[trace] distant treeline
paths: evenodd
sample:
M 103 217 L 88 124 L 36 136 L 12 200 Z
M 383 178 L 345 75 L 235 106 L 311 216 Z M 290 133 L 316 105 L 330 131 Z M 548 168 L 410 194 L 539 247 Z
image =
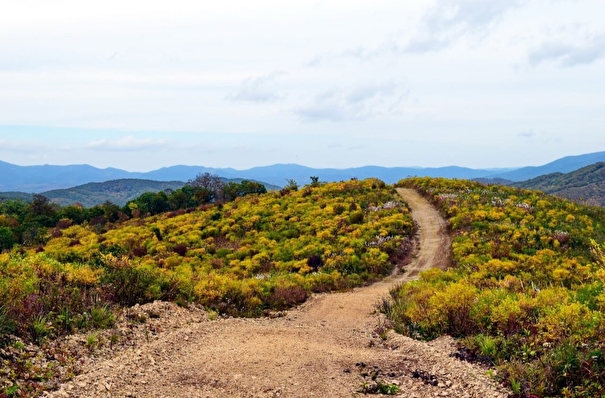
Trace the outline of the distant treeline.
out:
M 267 193 L 265 186 L 258 182 L 243 180 L 239 183 L 222 181 L 218 176 L 207 173 L 198 176 L 179 189 L 145 193 L 121 207 L 109 201 L 97 206 L 86 208 L 80 204 L 76 204 L 63 207 L 53 203 L 45 195 L 35 194 L 31 202 L 17 199 L 0 203 L 0 251 L 12 249 L 15 244 L 27 246 L 43 245 L 53 234 L 55 229 L 74 224 L 87 224 L 102 229 L 109 223 L 126 220 L 135 217 L 145 217 L 165 212 L 192 209 L 202 205 L 224 203 L 249 194 Z

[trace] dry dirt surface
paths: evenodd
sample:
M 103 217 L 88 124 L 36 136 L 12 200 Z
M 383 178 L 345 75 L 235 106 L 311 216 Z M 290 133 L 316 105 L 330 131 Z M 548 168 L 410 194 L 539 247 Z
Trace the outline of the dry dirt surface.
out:
M 357 397 L 379 393 L 380 387 L 401 397 L 507 397 L 507 393 L 485 375 L 487 370 L 449 357 L 455 350 L 452 338 L 445 337 L 426 343 L 384 331 L 384 317 L 376 311 L 377 303 L 388 295 L 389 290 L 398 284 L 418 277 L 419 272 L 427 268 L 447 266 L 449 241 L 443 220 L 431 205 L 413 190 L 399 189 L 399 193 L 410 206 L 415 220 L 419 226 L 420 246 L 416 256 L 404 274 L 393 275 L 373 285 L 342 293 L 316 295 L 298 308 L 283 313 L 281 317 L 256 319 L 219 318 L 210 321 L 203 310 L 195 307 L 185 310 L 169 303 L 156 302 L 131 309 L 138 316 L 148 319 L 137 334 L 131 331 L 130 345 L 103 351 L 86 359 L 82 373 L 56 391 L 45 395 L 56 397 Z

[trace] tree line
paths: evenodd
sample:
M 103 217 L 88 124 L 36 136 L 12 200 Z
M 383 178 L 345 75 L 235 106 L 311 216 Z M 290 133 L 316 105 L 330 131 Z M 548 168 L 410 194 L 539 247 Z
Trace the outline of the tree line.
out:
M 12 249 L 16 245 L 30 246 L 43 245 L 52 235 L 54 229 L 61 228 L 74 224 L 87 224 L 102 229 L 109 223 L 127 220 L 134 217 L 144 217 L 170 211 L 180 211 L 196 208 L 203 205 L 225 203 L 250 194 L 261 194 L 267 192 L 264 185 L 255 181 L 243 180 L 239 182 L 226 182 L 216 175 L 203 173 L 188 181 L 181 189 L 145 193 L 121 207 L 109 201 L 97 206 L 86 208 L 78 203 L 62 207 L 52 202 L 42 194 L 36 194 L 30 203 L 20 200 L 11 200 L 0 203 L 0 251 Z

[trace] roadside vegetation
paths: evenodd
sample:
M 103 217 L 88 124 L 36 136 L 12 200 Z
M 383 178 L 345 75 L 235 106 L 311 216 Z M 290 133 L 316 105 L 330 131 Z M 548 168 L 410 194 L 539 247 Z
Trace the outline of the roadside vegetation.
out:
M 453 238 L 453 266 L 446 271 L 435 269 L 424 273 L 419 281 L 407 283 L 392 292 L 395 303 L 384 307 L 398 332 L 412 337 L 429 340 L 446 333 L 459 338 L 471 356 L 496 367 L 498 377 L 519 397 L 592 397 L 605 395 L 605 293 L 603 288 L 605 281 L 605 209 L 582 206 L 537 192 L 499 186 L 488 186 L 464 180 L 412 178 L 400 181 L 397 186 L 416 188 L 437 207 L 448 221 Z
M 68 334 L 112 327 L 117 308 L 150 302 L 157 299 L 173 301 L 185 306 L 193 301 L 216 313 L 238 316 L 258 316 L 285 309 L 304 302 L 310 293 L 346 289 L 362 285 L 388 274 L 408 256 L 415 228 L 408 209 L 391 187 L 376 179 L 324 184 L 313 178 L 311 184 L 300 188 L 291 182 L 284 190 L 265 193 L 254 183 L 213 186 L 218 181 L 210 176 L 200 176 L 199 180 L 171 194 L 145 194 L 112 214 L 98 215 L 104 220 L 68 218 L 67 211 L 42 200 L 31 204 L 45 210 L 35 212 L 41 225 L 34 240 L 23 240 L 0 255 L 0 381 L 0 396 L 26 396 L 50 387 L 44 382 L 52 377 L 53 367 L 33 370 L 31 358 L 19 359 L 26 343 L 44 347 L 46 341 Z M 63 365 L 73 360 L 67 353 L 47 353 Z M 99 342 L 94 332 L 87 343 L 92 347 Z M 18 218 L 13 218 L 12 228 L 22 228 Z

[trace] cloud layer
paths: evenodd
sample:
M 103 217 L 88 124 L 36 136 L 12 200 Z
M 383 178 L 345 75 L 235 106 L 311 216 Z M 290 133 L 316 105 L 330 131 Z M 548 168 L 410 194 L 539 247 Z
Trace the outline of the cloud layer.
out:
M 131 135 L 115 140 L 102 139 L 91 141 L 86 145 L 86 149 L 102 151 L 137 151 L 164 148 L 169 143 L 169 139 L 161 139 L 157 140 L 151 139 L 138 139 Z
M 109 0 L 98 2 L 32 0 L 27 2 L 7 2 L 0 14 L 0 85 L 0 159 L 27 162 L 39 159 L 55 163 L 122 162 L 121 168 L 134 169 L 181 163 L 244 167 L 277 162 L 332 166 L 359 164 L 438 165 L 446 162 L 475 166 L 525 165 L 539 155 L 548 160 L 573 152 L 580 153 L 601 149 L 605 93 L 600 82 L 605 80 L 605 3 L 593 0 L 477 0 L 280 2 L 275 0 L 203 2 L 176 0 L 169 3 Z M 529 143 L 547 142 L 538 154 L 526 148 Z
M 347 90 L 339 89 L 334 89 L 322 92 L 316 95 L 310 103 L 294 111 L 304 121 L 340 121 L 347 120 L 351 121 L 362 120 L 387 114 L 394 114 L 402 112 L 401 105 L 407 93 L 401 86 L 393 82 L 386 82 L 379 84 L 369 84 L 357 86 Z

